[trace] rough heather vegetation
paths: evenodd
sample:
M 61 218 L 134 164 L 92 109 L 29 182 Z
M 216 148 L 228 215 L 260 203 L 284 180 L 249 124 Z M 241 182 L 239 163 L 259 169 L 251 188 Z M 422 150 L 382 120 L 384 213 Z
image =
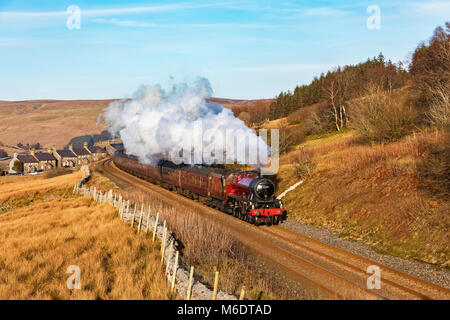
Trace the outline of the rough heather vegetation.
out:
M 394 65 L 382 56 L 358 65 L 340 68 L 316 79 L 309 85 L 297 88 L 294 92 L 282 93 L 271 105 L 270 116 L 273 120 L 266 127 L 279 127 L 290 141 L 282 143 L 288 146 L 280 159 L 281 166 L 278 176 L 280 193 L 299 180 L 305 179 L 305 183 L 287 195 L 284 200 L 291 218 L 313 225 L 327 228 L 351 239 L 362 240 L 381 252 L 420 260 L 446 267 L 450 266 L 450 255 L 448 233 L 450 226 L 449 198 L 450 182 L 450 142 L 449 138 L 450 100 L 450 22 L 444 27 L 438 27 L 430 39 L 420 44 L 414 52 L 409 66 Z

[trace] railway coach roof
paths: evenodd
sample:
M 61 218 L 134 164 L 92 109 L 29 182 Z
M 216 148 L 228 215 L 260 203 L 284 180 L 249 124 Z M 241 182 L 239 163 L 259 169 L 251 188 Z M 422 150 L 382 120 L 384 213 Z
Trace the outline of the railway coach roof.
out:
M 181 168 L 181 165 L 178 165 L 170 161 L 166 160 L 160 160 L 157 165 L 160 166 L 174 169 L 178 169 Z
M 193 173 L 198 174 L 204 175 L 206 176 L 213 172 L 219 173 L 221 174 L 222 173 L 222 169 L 216 168 L 207 167 L 199 166 L 184 166 L 182 169 L 182 170 Z

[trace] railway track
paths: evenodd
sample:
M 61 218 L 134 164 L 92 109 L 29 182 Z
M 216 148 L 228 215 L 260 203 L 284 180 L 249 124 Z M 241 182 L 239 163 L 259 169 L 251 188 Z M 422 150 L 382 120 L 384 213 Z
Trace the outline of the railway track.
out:
M 163 200 L 169 202 L 175 202 L 193 208 L 209 219 L 215 220 L 226 228 L 249 249 L 280 269 L 285 271 L 303 284 L 313 288 L 319 292 L 321 297 L 332 299 L 450 299 L 450 290 L 443 288 L 401 272 L 381 265 L 373 261 L 358 256 L 278 226 L 265 227 L 258 227 L 232 217 L 227 214 L 194 201 L 152 184 L 123 171 L 117 168 L 111 160 L 107 160 L 101 163 L 103 171 L 119 180 L 146 192 L 150 191 L 156 194 Z M 381 289 L 367 289 L 367 279 L 372 275 L 367 273 L 368 266 L 376 266 L 380 268 L 381 274 Z

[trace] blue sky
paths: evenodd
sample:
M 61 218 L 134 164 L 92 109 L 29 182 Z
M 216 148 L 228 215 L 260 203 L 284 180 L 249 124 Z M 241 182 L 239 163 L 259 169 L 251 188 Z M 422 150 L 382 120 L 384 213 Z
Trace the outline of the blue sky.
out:
M 255 0 L 171 1 L 61 0 L 43 1 L 0 0 L 0 100 L 53 99 L 90 99 L 121 98 L 129 96 L 142 84 L 167 84 L 190 81 L 199 76 L 208 78 L 217 97 L 250 99 L 257 98 L 272 98 L 282 90 L 293 89 L 296 85 L 308 83 L 313 77 L 338 65 L 358 63 L 381 52 L 392 61 L 407 60 L 418 43 L 429 38 L 435 27 L 450 19 L 450 1 L 382 1 L 378 0 L 364 1 L 288 1 Z M 378 5 L 381 11 L 381 29 L 371 30 L 367 28 L 366 22 L 370 15 L 366 9 L 371 5 Z M 81 9 L 81 29 L 68 29 L 66 23 L 69 16 L 66 11 L 73 4 Z

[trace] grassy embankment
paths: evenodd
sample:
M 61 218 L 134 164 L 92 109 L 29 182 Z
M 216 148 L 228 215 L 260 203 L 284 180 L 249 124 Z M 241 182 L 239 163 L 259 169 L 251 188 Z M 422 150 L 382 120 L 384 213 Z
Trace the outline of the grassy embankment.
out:
M 284 202 L 289 212 L 290 218 L 319 227 L 325 227 L 350 239 L 361 240 L 381 252 L 397 256 L 417 259 L 446 267 L 450 266 L 449 232 L 450 220 L 450 202 L 445 193 L 445 165 L 448 161 L 448 148 L 449 138 L 444 131 L 426 131 L 409 135 L 396 142 L 371 146 L 355 131 L 311 136 L 288 153 L 280 157 L 279 187 L 280 193 L 300 179 L 298 172 L 305 173 L 305 162 L 313 173 L 306 177 L 304 183 L 285 197 Z M 440 174 L 438 180 L 433 178 Z
M 160 266 L 159 244 L 154 243 L 144 236 L 134 234 L 130 228 L 120 220 L 112 207 L 107 204 L 101 205 L 88 198 L 72 194 L 73 184 L 82 177 L 80 172 L 51 178 L 39 177 L 8 177 L 0 178 L 0 236 L 2 247 L 0 254 L 0 299 L 168 299 L 173 298 L 163 271 Z M 78 265 L 81 271 L 81 290 L 71 290 L 67 288 L 66 281 L 71 274 L 65 272 L 70 265 Z

